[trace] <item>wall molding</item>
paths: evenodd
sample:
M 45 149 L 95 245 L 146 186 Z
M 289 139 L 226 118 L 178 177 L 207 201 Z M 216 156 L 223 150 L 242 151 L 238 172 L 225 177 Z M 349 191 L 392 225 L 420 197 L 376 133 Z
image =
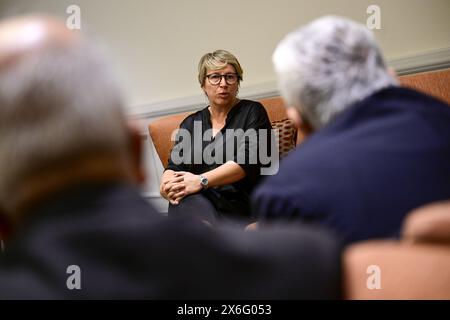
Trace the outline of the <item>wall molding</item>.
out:
M 395 69 L 398 75 L 403 75 L 439 70 L 443 69 L 450 68 L 450 47 L 446 47 L 448 48 L 443 48 L 406 56 L 394 59 L 388 60 L 387 62 L 389 66 Z
M 128 115 L 132 118 L 145 119 L 155 118 L 172 114 L 190 111 L 199 110 L 207 106 L 207 100 L 203 95 L 199 94 L 199 95 L 192 96 L 168 100 L 129 108 L 127 111 Z M 256 100 L 279 95 L 276 82 L 268 82 L 240 88 L 239 96 L 244 99 L 249 99 Z
M 394 68 L 399 75 L 403 75 L 437 70 L 441 69 L 450 68 L 450 47 L 448 47 L 392 59 L 388 59 L 387 63 L 390 67 Z M 140 119 L 150 119 L 183 112 L 199 110 L 207 105 L 205 97 L 199 94 L 198 95 L 180 98 L 128 108 L 127 113 L 131 118 Z M 241 87 L 239 96 L 242 98 L 257 100 L 279 95 L 279 93 L 276 82 L 273 81 L 245 87 Z

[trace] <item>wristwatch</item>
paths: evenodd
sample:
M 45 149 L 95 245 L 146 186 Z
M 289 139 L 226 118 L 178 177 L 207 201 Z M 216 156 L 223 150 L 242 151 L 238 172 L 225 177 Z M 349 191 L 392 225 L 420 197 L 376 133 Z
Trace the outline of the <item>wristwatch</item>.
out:
M 200 176 L 200 182 L 203 189 L 207 189 L 208 187 L 208 183 L 209 183 L 207 178 L 205 176 L 201 175 Z

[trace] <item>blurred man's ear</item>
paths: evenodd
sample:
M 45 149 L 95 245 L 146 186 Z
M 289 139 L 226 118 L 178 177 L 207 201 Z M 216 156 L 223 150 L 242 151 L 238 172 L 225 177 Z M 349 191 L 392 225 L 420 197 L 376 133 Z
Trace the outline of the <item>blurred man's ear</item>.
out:
M 129 157 L 131 161 L 133 179 L 136 183 L 141 184 L 146 180 L 145 170 L 142 162 L 143 150 L 143 143 L 141 129 L 137 122 L 133 121 L 129 121 L 127 124 L 129 139 Z
M 299 112 L 293 107 L 288 107 L 287 112 L 288 118 L 293 121 L 294 124 L 297 129 L 299 129 L 301 125 L 301 120 L 302 122 Z
M 288 116 L 293 122 L 295 126 L 301 133 L 305 137 L 313 133 L 313 129 L 308 120 L 301 116 L 301 115 L 297 109 L 293 107 L 289 107 L 287 110 L 287 114 Z
M 388 71 L 391 76 L 398 81 L 399 81 L 399 77 L 398 77 L 397 73 L 394 68 L 390 67 L 388 67 Z

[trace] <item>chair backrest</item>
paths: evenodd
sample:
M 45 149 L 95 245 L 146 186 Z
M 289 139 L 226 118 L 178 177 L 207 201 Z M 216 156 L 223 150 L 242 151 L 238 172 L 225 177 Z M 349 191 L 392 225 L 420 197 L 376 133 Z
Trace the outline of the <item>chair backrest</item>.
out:
M 417 209 L 407 216 L 404 223 L 402 236 L 399 241 L 389 240 L 365 241 L 350 245 L 345 251 L 343 257 L 344 298 L 350 299 L 450 299 L 450 201 L 440 203 L 436 203 Z
M 149 133 L 158 155 L 161 161 L 164 168 L 167 166 L 170 153 L 174 144 L 174 139 L 171 139 L 172 135 L 174 135 L 180 124 L 191 112 L 185 112 L 183 113 L 166 116 L 159 118 L 152 122 L 148 125 Z
M 408 75 L 403 76 L 399 77 L 402 86 L 409 87 L 430 95 L 434 97 L 444 101 L 450 105 L 450 69 L 445 69 L 437 71 L 430 72 L 426 72 Z
M 280 121 L 287 119 L 286 107 L 284 102 L 282 98 L 278 96 L 277 97 L 273 97 L 260 100 L 259 101 L 265 108 L 268 114 L 269 118 L 271 122 Z

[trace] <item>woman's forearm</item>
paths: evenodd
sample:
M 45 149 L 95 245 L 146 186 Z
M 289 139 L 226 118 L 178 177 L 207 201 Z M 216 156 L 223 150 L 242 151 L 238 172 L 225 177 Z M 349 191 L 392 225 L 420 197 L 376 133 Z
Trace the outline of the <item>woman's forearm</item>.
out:
M 201 174 L 208 179 L 208 186 L 211 187 L 224 185 L 233 183 L 240 180 L 246 176 L 245 172 L 240 165 L 233 161 L 229 161 L 224 164 L 210 171 Z

